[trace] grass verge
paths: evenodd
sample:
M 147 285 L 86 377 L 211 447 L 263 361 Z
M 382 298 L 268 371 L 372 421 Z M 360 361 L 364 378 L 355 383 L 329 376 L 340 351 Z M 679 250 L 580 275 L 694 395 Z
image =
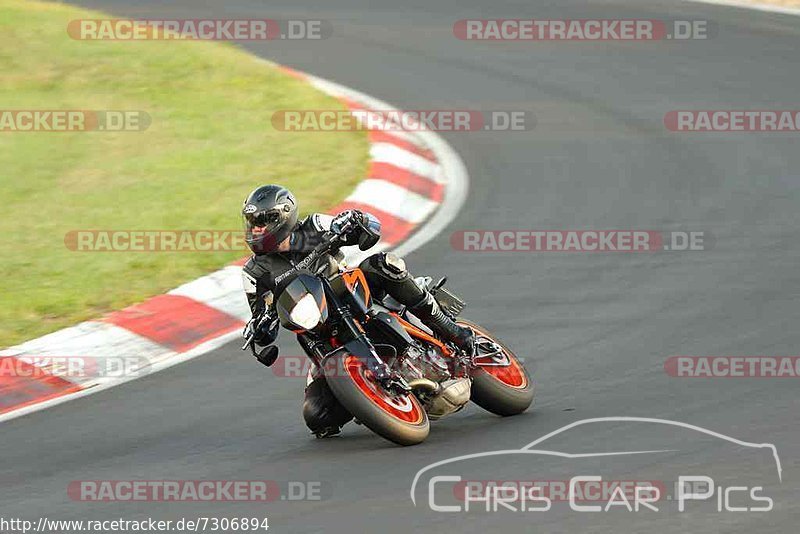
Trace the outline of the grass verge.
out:
M 365 132 L 291 133 L 276 131 L 270 121 L 273 112 L 282 109 L 343 109 L 337 101 L 228 44 L 207 42 L 150 41 L 142 42 L 76 41 L 66 34 L 68 22 L 79 18 L 110 18 L 102 14 L 59 4 L 25 0 L 0 0 L 0 110 L 138 110 L 148 112 L 153 122 L 142 132 L 0 132 L 0 296 L 0 347 L 8 346 L 143 300 L 217 268 L 244 255 L 240 252 L 74 252 L 65 247 L 64 235 L 73 230 L 237 230 L 240 226 L 238 214 L 247 192 L 261 183 L 277 182 L 288 185 L 299 197 L 304 212 L 324 210 L 343 198 L 365 175 L 369 153 Z

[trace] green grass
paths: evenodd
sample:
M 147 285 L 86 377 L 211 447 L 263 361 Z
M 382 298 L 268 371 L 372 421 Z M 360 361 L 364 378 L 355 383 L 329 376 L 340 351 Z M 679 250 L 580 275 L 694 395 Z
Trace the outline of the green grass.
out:
M 342 109 L 342 104 L 226 43 L 159 41 L 136 42 L 74 41 L 65 32 L 70 19 L 105 18 L 109 16 L 60 4 L 21 0 L 0 0 L 0 109 L 82 109 L 145 110 L 153 120 L 144 132 L 0 133 L 0 348 L 17 343 L 143 300 L 217 268 L 244 255 L 240 252 L 106 253 L 69 251 L 63 237 L 69 230 L 90 229 L 239 229 L 241 201 L 257 184 L 277 182 L 293 188 L 305 212 L 324 210 L 343 198 L 365 176 L 369 148 L 364 132 L 290 133 L 273 130 L 270 117 L 278 109 Z

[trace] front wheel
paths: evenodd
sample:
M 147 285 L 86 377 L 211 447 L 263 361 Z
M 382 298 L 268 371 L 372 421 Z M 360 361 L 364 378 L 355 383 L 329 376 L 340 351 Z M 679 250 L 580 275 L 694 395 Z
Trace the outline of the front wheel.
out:
M 479 365 L 472 372 L 473 379 L 471 400 L 487 411 L 502 416 L 516 415 L 525 411 L 534 403 L 535 393 L 535 385 L 527 370 L 513 352 L 484 328 L 474 323 L 458 319 L 458 324 L 470 328 L 475 334 L 477 342 L 475 362 Z M 491 355 L 490 344 L 496 345 L 495 355 Z M 497 363 L 509 363 L 504 366 L 498 366 Z
M 413 394 L 390 395 L 376 382 L 363 362 L 352 354 L 340 352 L 329 357 L 338 359 L 333 363 L 329 359 L 323 367 L 327 381 L 336 398 L 355 418 L 381 437 L 404 446 L 418 444 L 425 440 L 429 433 L 430 426 L 427 414 Z

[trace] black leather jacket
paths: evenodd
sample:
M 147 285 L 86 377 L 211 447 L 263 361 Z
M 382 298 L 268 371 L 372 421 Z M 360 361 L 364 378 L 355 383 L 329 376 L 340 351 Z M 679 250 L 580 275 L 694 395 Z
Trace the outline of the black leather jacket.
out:
M 243 286 L 252 312 L 254 317 L 260 317 L 265 311 L 274 312 L 274 303 L 267 304 L 266 300 L 271 302 L 272 293 L 283 274 L 292 269 L 292 262 L 297 263 L 310 253 L 314 248 L 322 242 L 323 236 L 330 228 L 332 217 L 326 214 L 314 213 L 299 222 L 290 235 L 290 250 L 285 252 L 278 252 L 251 256 L 243 268 Z M 323 262 L 328 262 L 331 268 L 335 270 L 337 258 L 329 256 L 320 259 L 311 269 L 319 268 Z

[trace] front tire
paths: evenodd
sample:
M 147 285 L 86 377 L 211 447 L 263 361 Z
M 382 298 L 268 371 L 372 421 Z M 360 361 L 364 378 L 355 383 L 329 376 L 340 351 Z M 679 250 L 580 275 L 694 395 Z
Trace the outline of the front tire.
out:
M 322 366 L 329 386 L 338 400 L 355 418 L 381 437 L 403 446 L 415 445 L 425 440 L 429 433 L 430 425 L 427 414 L 413 394 L 390 396 L 372 379 L 371 374 L 361 360 L 349 353 L 341 352 L 330 356 Z
M 473 380 L 471 396 L 471 400 L 484 409 L 499 416 L 509 416 L 518 414 L 523 412 L 533 405 L 535 397 L 535 385 L 527 370 L 513 352 L 484 328 L 472 322 L 459 319 L 458 324 L 470 328 L 478 337 L 483 336 L 500 346 L 510 361 L 510 365 L 506 367 L 477 367 L 472 374 Z

